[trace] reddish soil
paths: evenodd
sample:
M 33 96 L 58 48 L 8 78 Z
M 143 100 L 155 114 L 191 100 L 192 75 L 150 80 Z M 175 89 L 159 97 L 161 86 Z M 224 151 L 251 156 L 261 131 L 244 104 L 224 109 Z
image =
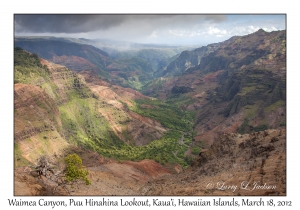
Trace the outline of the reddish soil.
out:
M 86 185 L 83 183 L 79 183 L 76 188 L 67 187 L 71 195 L 139 195 L 139 190 L 144 184 L 161 177 L 172 173 L 169 169 L 151 160 L 145 160 L 138 162 L 126 161 L 122 163 L 104 158 L 97 153 L 86 150 L 80 150 L 76 149 L 76 152 L 82 156 L 83 163 L 87 168 L 89 172 L 88 178 L 92 181 L 92 185 Z M 20 195 L 68 195 L 67 191 L 60 187 L 57 187 L 56 183 L 44 177 L 40 178 L 35 178 L 30 175 L 31 168 L 26 167 L 20 167 L 15 169 L 15 196 Z M 57 188 L 54 192 L 53 190 L 56 186 Z

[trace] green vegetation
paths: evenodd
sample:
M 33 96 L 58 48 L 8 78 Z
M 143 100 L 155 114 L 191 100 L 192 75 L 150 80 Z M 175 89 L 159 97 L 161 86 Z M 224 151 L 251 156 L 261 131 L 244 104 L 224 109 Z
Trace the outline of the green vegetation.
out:
M 182 94 L 194 91 L 191 89 L 193 88 L 182 86 L 178 86 L 176 85 L 171 89 L 171 93 L 174 94 Z
M 243 87 L 243 89 L 237 94 L 242 96 L 246 95 L 246 94 L 251 92 L 255 90 L 257 88 L 254 86 L 245 86 L 247 87 Z
M 133 58 L 127 59 L 118 60 L 116 63 L 117 66 L 122 67 L 122 72 L 130 72 L 140 70 L 140 71 L 144 71 L 145 74 L 149 76 L 152 75 L 149 73 L 153 72 L 153 70 L 150 64 L 146 61 L 142 59 L 135 57 L 131 57 Z
M 22 153 L 18 144 L 16 143 L 14 143 L 14 166 L 17 167 L 21 166 L 30 165 L 31 163 L 26 159 L 22 156 Z
M 258 111 L 261 106 L 263 106 L 263 101 L 256 101 L 256 103 L 252 105 L 248 105 L 244 106 L 244 109 L 245 117 L 251 120 L 252 119 L 253 119 L 257 116 L 259 112 Z
M 162 60 L 166 60 L 171 58 L 171 57 L 176 55 L 176 53 L 174 49 L 169 49 L 165 48 L 167 49 L 143 49 L 138 51 L 137 56 L 138 57 L 147 61 L 151 64 L 153 69 L 157 70 L 160 66 Z M 167 64 L 164 65 L 167 66 Z
M 84 169 L 82 165 L 82 159 L 76 154 L 70 154 L 65 158 L 66 166 L 66 173 L 65 171 L 66 180 L 67 182 L 71 182 L 82 179 L 86 184 L 86 185 L 90 185 L 91 183 L 91 181 L 86 177 L 89 173 L 88 174 L 88 170 Z
M 47 56 L 52 57 L 49 49 L 56 48 L 55 55 L 79 56 L 88 60 L 97 66 L 96 71 L 114 83 L 139 90 L 149 95 L 156 96 L 170 81 L 166 85 L 167 78 L 152 79 L 166 75 L 170 76 L 195 71 L 194 77 L 217 71 L 223 70 L 216 78 L 220 86 L 215 89 L 208 87 L 205 98 L 209 105 L 204 104 L 203 108 L 194 112 L 185 111 L 184 107 L 200 100 L 190 97 L 193 90 L 182 82 L 176 84 L 165 96 L 169 98 L 165 101 L 146 99 L 132 101 L 133 106 L 128 106 L 129 110 L 158 121 L 168 130 L 161 138 L 153 141 L 147 145 L 138 147 L 134 145 L 134 140 L 127 130 L 127 126 L 130 119 L 125 111 L 103 101 L 92 93 L 85 84 L 84 79 L 66 69 L 60 69 L 55 85 L 51 80 L 51 76 L 47 68 L 42 66 L 37 55 L 28 53 L 19 48 L 15 48 L 15 82 L 29 83 L 41 86 L 57 103 L 59 112 L 61 127 L 60 133 L 68 142 L 93 150 L 106 157 L 113 158 L 120 161 L 127 160 L 136 161 L 146 159 L 151 159 L 163 164 L 178 163 L 186 168 L 200 152 L 202 147 L 194 142 L 193 122 L 198 111 L 198 125 L 207 119 L 215 118 L 215 125 L 222 123 L 221 117 L 226 118 L 243 111 L 244 121 L 238 129 L 238 133 L 243 133 L 264 130 L 269 127 L 264 115 L 277 110 L 285 105 L 286 92 L 284 76 L 279 78 L 274 72 L 265 70 L 269 65 L 258 65 L 258 59 L 269 58 L 273 60 L 281 55 L 263 50 L 257 50 L 255 46 L 249 50 L 249 54 L 245 54 L 241 49 L 244 40 L 240 38 L 230 45 L 225 46 L 222 53 L 206 47 L 192 51 L 186 51 L 177 56 L 174 50 L 160 50 L 148 49 L 115 53 L 115 61 L 104 53 L 88 46 L 84 47 L 87 55 L 83 55 L 82 46 L 71 44 L 63 44 L 66 48 L 62 48 L 57 44 L 62 43 L 52 41 L 45 44 Z M 82 162 L 79 156 L 73 156 L 66 160 L 69 167 L 68 181 L 86 177 L 87 171 L 82 170 Z M 50 139 L 46 134 L 41 134 L 41 139 L 46 147 Z M 114 130 L 116 126 L 128 144 L 119 139 Z M 278 124 L 285 125 L 284 112 L 278 120 Z M 282 39 L 275 38 L 270 41 L 277 45 L 281 43 Z M 14 147 L 16 156 L 22 161 L 18 147 Z M 224 116 L 218 117 L 213 108 Z M 107 121 L 108 117 L 114 123 L 114 127 Z M 39 45 L 34 43 L 30 46 L 37 49 Z M 188 156 L 184 155 L 188 149 L 192 153 Z M 45 104 L 36 104 L 43 109 Z M 107 114 L 100 115 L 99 110 Z M 28 116 L 29 120 L 35 117 Z M 125 107 L 128 105 L 121 101 Z M 255 61 L 256 65 L 250 66 Z M 191 66 L 190 70 L 184 71 Z M 18 116 L 16 110 L 14 115 Z
M 15 49 L 14 47 L 14 66 L 32 67 L 42 67 L 42 66 L 39 59 L 38 55 L 34 53 L 32 54 L 29 53 L 25 51 L 21 48 L 20 47 L 16 47 Z
M 94 65 L 94 70 L 100 75 L 116 84 L 126 87 L 130 87 L 137 90 L 141 90 L 141 87 L 154 78 L 153 74 L 156 70 L 164 68 L 172 61 L 172 57 L 181 52 L 186 47 L 174 47 L 143 45 L 140 46 L 134 45 L 122 50 L 118 47 L 116 48 L 114 43 L 111 47 L 111 43 L 106 44 L 100 48 L 108 52 L 105 52 L 99 49 L 97 43 L 91 40 L 87 41 L 71 39 L 33 38 L 17 38 L 14 44 L 30 52 L 35 52 L 40 56 L 48 60 L 53 61 L 57 60 L 56 55 L 61 65 L 64 65 L 76 71 L 86 70 L 86 62 L 81 63 L 78 61 L 75 66 L 69 59 L 73 60 L 74 57 L 83 59 Z M 66 60 L 60 59 L 60 56 L 66 56 Z M 121 43 L 121 49 L 123 47 Z
M 156 100 L 136 100 L 134 107 L 129 108 L 145 116 L 151 117 L 161 122 L 163 126 L 172 129 L 165 133 L 161 139 L 156 140 L 145 146 L 138 147 L 126 144 L 117 137 L 111 129 L 109 124 L 103 116 L 99 115 L 96 111 L 99 106 L 104 110 L 107 105 L 92 98 L 81 99 L 73 97 L 74 99 L 59 107 L 65 135 L 69 141 L 73 143 L 95 151 L 106 157 L 113 158 L 120 161 L 125 160 L 130 160 L 134 161 L 146 159 L 151 159 L 162 164 L 173 163 L 178 163 L 187 168 L 189 163 L 184 154 L 192 140 L 192 135 L 186 134 L 183 139 L 184 144 L 178 143 L 182 136 L 182 132 L 189 132 L 192 128 L 191 117 L 190 113 L 183 111 L 175 105 L 168 104 L 164 102 Z M 115 110 L 121 121 L 127 121 L 117 110 Z M 144 107 L 145 105 L 154 107 L 153 109 Z
M 193 147 L 192 150 L 192 154 L 197 155 L 201 152 L 201 148 L 199 147 Z
M 188 146 L 192 141 L 192 136 L 188 134 L 185 135 L 183 140 L 185 144 L 178 144 L 182 136 L 182 131 L 188 132 L 192 129 L 191 118 L 188 112 L 183 111 L 174 105 L 169 105 L 163 102 L 155 100 L 140 100 L 133 102 L 135 106 L 130 108 L 139 112 L 145 116 L 149 115 L 161 122 L 165 126 L 173 130 L 171 130 L 165 133 L 161 139 L 153 141 L 149 144 L 144 146 L 138 147 L 126 144 L 117 137 L 111 129 L 109 124 L 103 116 L 97 114 L 96 107 L 101 106 L 104 110 L 106 105 L 92 98 L 82 99 L 74 99 L 65 104 L 60 106 L 59 108 L 66 138 L 73 143 L 95 151 L 106 157 L 113 158 L 120 161 L 125 160 L 131 160 L 133 161 L 147 159 L 151 159 L 163 164 L 172 163 L 178 163 L 185 167 L 189 166 L 184 153 L 188 148 Z M 152 109 L 143 108 L 145 104 L 156 107 Z M 118 113 L 121 121 L 127 120 Z
M 99 105 L 95 99 L 90 98 L 86 99 L 74 99 L 59 107 L 65 135 L 69 141 L 73 143 L 95 151 L 106 157 L 113 158 L 120 161 L 125 160 L 131 160 L 133 161 L 147 159 L 151 159 L 163 164 L 172 163 L 178 163 L 187 168 L 188 163 L 183 153 L 188 149 L 188 145 L 192 142 L 192 135 L 185 134 L 183 140 L 184 144 L 179 144 L 179 141 L 182 137 L 182 133 L 180 130 L 190 131 L 191 125 L 189 121 L 185 120 L 182 121 L 181 118 L 187 118 L 188 114 L 173 106 L 165 104 L 163 102 L 147 100 L 145 101 L 140 101 L 135 105 L 140 107 L 144 114 L 147 113 L 152 116 L 157 116 L 162 123 L 176 130 L 170 130 L 164 134 L 161 139 L 153 141 L 149 144 L 144 146 L 138 147 L 126 144 L 115 135 L 105 118 L 97 113 L 95 108 Z M 147 112 L 142 108 L 144 103 L 149 103 L 157 107 Z M 174 118 L 162 120 L 167 115 L 159 116 L 165 111 Z M 176 122 L 173 126 L 171 119 Z M 103 109 L 103 104 L 100 103 Z
M 48 80 L 49 75 L 49 71 L 46 66 L 42 66 L 38 57 L 37 54 L 31 54 L 25 51 L 18 47 L 17 46 L 14 50 L 14 83 L 32 83 L 33 80 L 39 80 L 37 79 L 44 80 Z
M 266 124 L 261 124 L 257 126 L 253 127 L 255 126 L 249 125 L 249 119 L 247 118 L 245 118 L 243 124 L 239 127 L 238 132 L 242 134 L 251 132 L 255 132 L 262 131 L 268 129 L 269 126 Z
M 187 111 L 182 110 L 178 105 L 154 99 L 155 100 L 145 99 L 141 99 L 134 102 L 135 106 L 133 107 L 129 107 L 131 110 L 142 115 L 146 117 L 149 117 L 155 119 L 160 122 L 163 126 L 168 128 L 171 129 L 183 131 L 191 131 L 192 129 L 192 118 L 191 114 Z
M 185 167 L 189 165 L 185 159 L 184 153 L 188 148 L 188 146 L 179 144 L 178 142 L 181 137 L 181 132 L 175 130 L 166 132 L 162 138 L 158 140 L 153 141 L 147 145 L 139 147 L 133 146 L 128 145 L 122 142 L 121 144 L 117 145 L 107 145 L 103 140 L 97 139 L 85 138 L 81 139 L 80 145 L 84 146 L 86 148 L 93 150 L 106 157 L 113 158 L 120 161 L 127 160 L 136 161 L 146 159 L 151 159 L 159 163 L 164 164 L 171 163 L 175 164 L 178 163 Z
M 146 117 L 149 117 L 157 120 L 165 127 L 171 129 L 164 134 L 162 138 L 154 141 L 147 145 L 139 147 L 126 144 L 117 137 L 104 117 L 97 112 L 98 109 L 108 109 L 113 117 L 115 122 L 124 123 L 128 121 L 126 115 L 116 108 L 112 108 L 111 105 L 105 103 L 94 98 L 80 98 L 79 92 L 71 92 L 68 102 L 59 106 L 64 133 L 64 135 L 70 142 L 84 147 L 93 150 L 106 157 L 113 158 L 120 161 L 125 160 L 130 160 L 134 161 L 146 159 L 151 159 L 163 164 L 172 163 L 178 163 L 185 167 L 189 166 L 189 159 L 183 155 L 192 141 L 192 135 L 188 135 L 192 128 L 192 114 L 179 108 L 176 103 L 172 103 L 148 99 L 133 101 L 134 106 L 128 108 Z M 122 136 L 127 136 L 129 141 L 132 142 L 131 136 L 127 135 L 125 129 Z M 180 144 L 179 141 L 182 137 L 182 132 L 186 133 L 183 139 L 184 144 Z
M 191 104 L 195 102 L 195 99 L 186 94 L 181 94 L 177 95 L 171 95 L 165 102 L 168 104 L 173 104 L 177 106 L 178 107 L 184 107 Z M 187 111 L 189 112 L 184 112 L 188 115 L 190 115 L 189 119 L 191 120 L 195 118 L 197 111 Z
M 286 122 L 284 122 L 286 121 L 282 122 L 281 121 L 280 126 L 286 126 Z
M 239 127 L 238 132 L 242 134 L 244 134 L 246 131 L 246 127 L 248 126 L 249 120 L 250 119 L 245 118 L 243 124 Z
M 150 81 L 154 77 L 152 76 L 153 70 L 151 64 L 145 60 L 142 59 L 137 57 L 130 57 L 132 58 L 119 59 L 114 61 L 109 67 L 108 71 L 113 71 L 117 73 L 112 75 L 112 81 L 124 87 L 129 87 L 137 90 L 141 90 L 142 86 L 146 84 L 146 82 Z
M 158 78 L 159 79 L 155 79 L 149 82 L 143 86 L 142 85 L 141 91 L 143 94 L 152 96 L 153 97 L 157 97 L 158 95 L 158 91 L 162 89 L 163 85 L 166 81 L 166 79 Z
M 266 124 L 262 124 L 255 127 L 251 126 L 250 125 L 250 130 L 253 130 L 255 132 L 266 130 L 268 129 L 268 125 Z
M 269 113 L 273 111 L 275 111 L 279 108 L 285 105 L 285 101 L 281 100 L 278 100 L 278 101 L 267 107 L 265 109 L 266 112 Z
M 85 138 L 98 139 L 95 141 L 102 141 L 106 144 L 111 146 L 121 144 L 122 142 L 114 133 L 110 127 L 109 124 L 105 118 L 97 112 L 98 104 L 97 100 L 93 98 L 79 98 L 74 92 L 73 99 L 64 104 L 59 107 L 64 133 L 64 134 L 69 141 L 76 144 L 80 143 L 81 139 Z

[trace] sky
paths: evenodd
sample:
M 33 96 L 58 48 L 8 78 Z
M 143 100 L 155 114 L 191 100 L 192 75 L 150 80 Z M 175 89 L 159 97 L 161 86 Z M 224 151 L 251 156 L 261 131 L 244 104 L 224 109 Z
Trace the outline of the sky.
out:
M 134 14 L 130 15 L 126 14 L 65 14 L 14 14 L 14 30 L 15 36 L 49 36 L 78 38 L 95 39 L 107 39 L 121 41 L 126 41 L 140 43 L 162 44 L 173 45 L 205 45 L 226 40 L 235 35 L 246 35 L 255 32 L 261 28 L 268 32 L 273 31 L 286 29 L 286 15 L 282 14 L 276 14 L 272 15 L 268 14 L 263 15 L 251 14 L 247 15 L 243 14 L 225 15 L 227 14 L 164 14 Z

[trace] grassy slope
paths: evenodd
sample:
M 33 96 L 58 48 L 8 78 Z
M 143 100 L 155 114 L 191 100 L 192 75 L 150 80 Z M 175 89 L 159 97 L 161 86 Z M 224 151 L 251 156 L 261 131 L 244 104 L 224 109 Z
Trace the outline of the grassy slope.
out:
M 188 146 L 184 144 L 180 144 L 179 141 L 182 137 L 182 133 L 188 133 L 191 129 L 190 116 L 175 105 L 170 105 L 156 100 L 140 101 L 134 102 L 134 106 L 129 108 L 142 115 L 148 116 L 159 121 L 166 127 L 170 129 L 161 139 L 154 141 L 147 145 L 140 147 L 131 146 L 126 144 L 117 137 L 112 130 L 108 121 L 97 111 L 98 101 L 80 79 L 76 75 L 72 75 L 68 78 L 61 77 L 59 86 L 52 81 L 50 73 L 46 67 L 41 66 L 36 55 L 31 55 L 19 49 L 15 49 L 15 58 L 20 58 L 21 62 L 15 62 L 15 83 L 22 82 L 40 86 L 47 92 L 50 97 L 57 101 L 62 127 L 60 135 L 70 143 L 83 146 L 98 152 L 101 155 L 119 160 L 133 160 L 152 159 L 163 164 L 172 163 L 178 163 L 184 166 L 188 166 L 188 161 L 184 156 L 184 152 L 187 150 Z M 48 137 L 51 133 L 45 133 L 42 135 L 34 137 L 34 142 L 41 141 L 45 141 L 44 136 Z M 184 140 L 186 144 L 191 143 L 191 137 L 186 134 Z M 17 142 L 15 149 L 17 156 L 20 156 L 20 146 Z M 144 109 L 142 104 L 148 104 L 155 109 Z M 62 91 L 67 95 L 67 101 L 62 100 L 63 96 L 59 93 Z M 41 150 L 36 150 L 36 154 L 43 154 L 44 146 L 39 149 Z M 68 69 L 61 70 L 63 75 L 70 74 Z M 33 139 L 27 138 L 27 143 L 33 142 Z M 21 163 L 26 164 L 26 159 L 22 159 Z

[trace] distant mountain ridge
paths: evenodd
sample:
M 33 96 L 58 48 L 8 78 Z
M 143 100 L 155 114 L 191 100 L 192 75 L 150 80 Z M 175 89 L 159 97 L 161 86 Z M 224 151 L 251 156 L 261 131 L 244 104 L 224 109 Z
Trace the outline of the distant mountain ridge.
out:
M 182 47 L 165 46 L 157 45 L 150 45 L 122 42 L 115 42 L 107 40 L 95 40 L 68 38 L 44 37 L 15 37 L 15 46 L 37 54 L 41 57 L 58 64 L 63 65 L 77 72 L 86 70 L 94 72 L 116 84 L 125 87 L 130 87 L 136 89 L 141 89 L 142 85 L 152 80 L 155 76 L 155 72 L 164 68 L 169 64 L 169 59 L 179 53 L 181 49 L 187 49 Z
M 165 71 L 162 72 L 162 76 L 177 76 L 181 74 L 187 70 L 188 69 L 195 66 L 199 65 L 201 58 L 212 52 L 218 48 L 220 44 L 213 44 L 199 48 L 196 49 L 192 51 L 184 51 L 180 54 L 178 58 L 177 58 L 168 65 Z
M 205 59 L 206 56 L 211 53 L 215 51 L 221 46 L 234 40 L 238 38 L 238 36 L 234 36 L 229 39 L 222 42 L 210 44 L 209 45 L 200 47 L 193 50 L 186 50 L 182 52 L 181 53 L 178 57 L 167 66 L 166 70 L 162 72 L 161 76 L 167 77 L 174 76 L 178 76 L 180 75 L 189 69 L 198 68 L 198 67 L 202 61 L 200 60 L 203 58 Z
M 198 134 L 197 139 L 206 142 L 209 146 L 213 141 L 214 136 L 219 132 L 248 132 L 267 129 L 268 128 L 276 128 L 286 125 L 286 32 L 282 31 L 266 32 L 260 29 L 256 32 L 245 36 L 235 36 L 224 42 L 218 43 L 209 53 L 206 46 L 192 51 L 183 52 L 178 58 L 169 64 L 166 75 L 178 75 L 176 76 L 167 76 L 148 85 L 144 92 L 150 95 L 154 95 L 159 98 L 164 99 L 171 98 L 175 101 L 180 102 L 187 101 L 181 105 L 185 109 L 197 112 L 197 115 L 194 127 Z M 199 52 L 207 52 L 200 56 Z M 190 64 L 190 68 L 185 64 Z M 201 57 L 200 61 L 196 58 Z M 181 90 L 190 90 L 183 92 Z
M 71 57 L 76 58 L 81 58 L 93 65 L 92 71 L 97 69 L 99 71 L 107 66 L 112 62 L 111 59 L 107 53 L 95 47 L 88 45 L 82 45 L 74 43 L 54 40 L 43 40 L 45 39 L 37 40 L 26 40 L 26 41 L 15 39 L 15 45 L 24 49 L 30 52 L 36 53 L 41 57 L 45 59 L 49 60 L 61 65 L 66 64 L 66 66 L 71 68 L 76 71 L 83 70 L 84 67 L 80 66 L 79 62 L 77 66 L 75 65 L 69 66 L 72 65 L 68 63 L 67 59 Z M 59 60 L 63 55 L 65 59 Z

